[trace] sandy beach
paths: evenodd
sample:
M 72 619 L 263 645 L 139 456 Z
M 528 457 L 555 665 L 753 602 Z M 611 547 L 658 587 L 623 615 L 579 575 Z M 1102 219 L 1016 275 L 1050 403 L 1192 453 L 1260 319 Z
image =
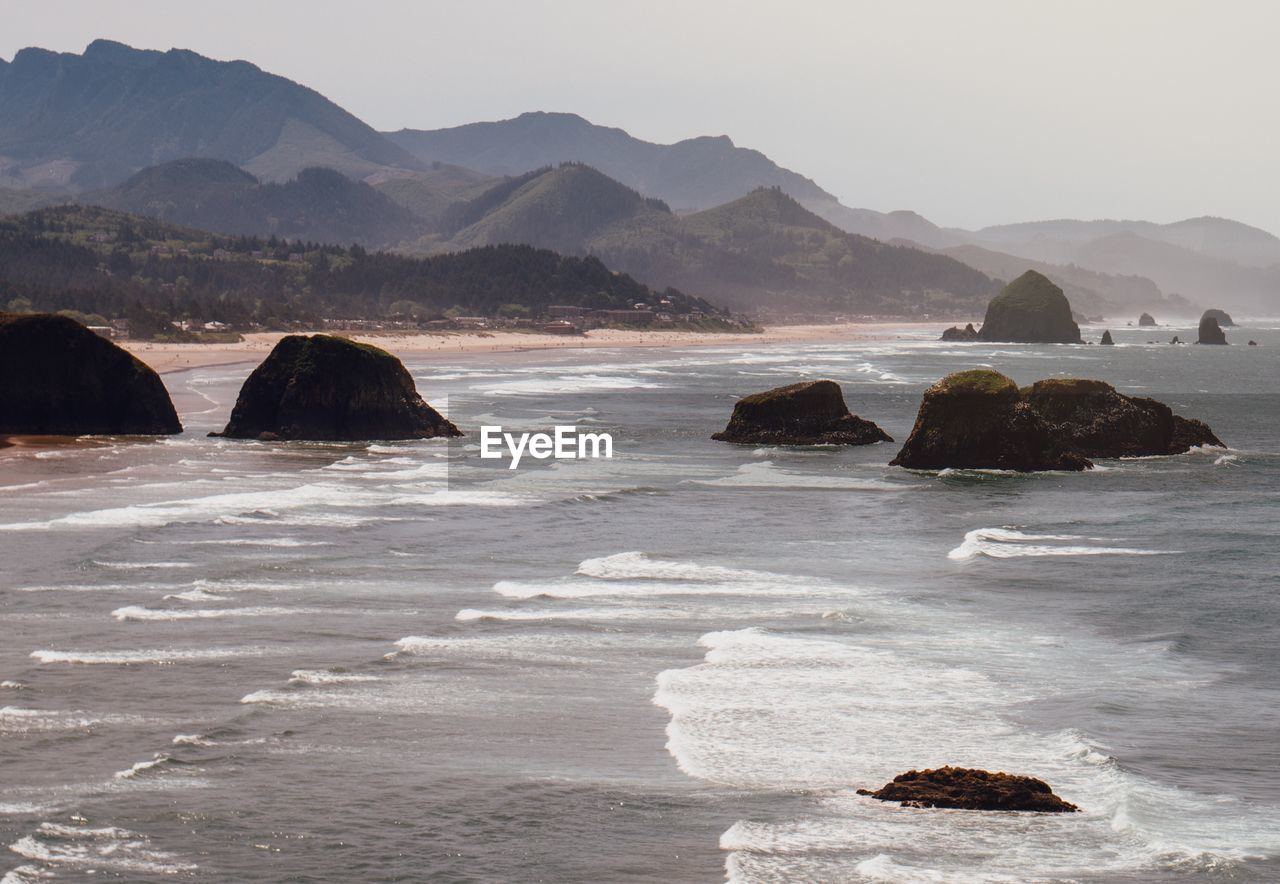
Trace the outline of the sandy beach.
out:
M 754 346 L 764 344 L 828 341 L 867 341 L 888 339 L 908 327 L 924 330 L 945 327 L 945 323 L 910 324 L 901 322 L 774 326 L 760 333 L 744 334 L 608 329 L 592 329 L 580 337 L 506 331 L 429 333 L 345 333 L 334 329 L 328 332 L 379 346 L 399 356 L 455 356 L 470 353 L 609 348 L 716 346 Z M 121 344 L 161 374 L 211 366 L 261 361 L 286 332 L 248 333 L 241 342 L 222 344 L 170 344 L 128 341 Z

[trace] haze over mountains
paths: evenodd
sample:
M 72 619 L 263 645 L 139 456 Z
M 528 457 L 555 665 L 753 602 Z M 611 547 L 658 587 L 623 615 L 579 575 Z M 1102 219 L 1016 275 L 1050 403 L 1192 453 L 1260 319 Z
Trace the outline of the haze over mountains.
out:
M 654 286 L 672 285 L 740 307 L 885 313 L 962 312 L 986 298 L 997 282 L 1033 268 L 1051 277 L 1085 312 L 1130 312 L 1138 308 L 1190 314 L 1202 305 L 1266 312 L 1280 307 L 1280 238 L 1226 219 L 1200 218 L 1164 225 L 1141 221 L 1045 221 L 968 231 L 940 228 L 914 212 L 848 208 L 814 181 L 722 136 L 692 138 L 669 145 L 650 143 L 568 113 L 527 113 L 513 119 L 443 129 L 378 132 L 316 92 L 243 61 L 218 62 L 185 50 L 149 51 L 99 39 L 81 55 L 27 48 L 0 66 L 0 214 L 67 200 L 90 202 L 222 233 L 261 234 L 430 254 L 501 242 L 524 243 L 572 254 L 592 254 Z

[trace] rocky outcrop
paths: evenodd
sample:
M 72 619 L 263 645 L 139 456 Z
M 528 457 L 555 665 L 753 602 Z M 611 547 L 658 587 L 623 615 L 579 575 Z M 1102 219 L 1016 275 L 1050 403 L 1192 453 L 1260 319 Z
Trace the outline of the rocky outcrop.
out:
M 714 440 L 750 444 L 795 445 L 862 445 L 893 440 L 877 425 L 850 413 L 838 384 L 829 380 L 819 380 L 784 386 L 745 397 L 736 402 L 730 421 L 724 430 L 713 435 Z
M 180 433 L 182 428 L 167 390 L 156 372 L 125 350 L 69 318 L 51 314 L 0 314 L 0 433 L 36 435 L 155 435 Z
M 996 469 L 1022 471 L 1064 470 L 1080 471 L 1092 467 L 1088 459 L 1064 446 L 1039 414 L 1024 399 L 1016 384 L 1006 376 L 992 370 L 980 369 L 952 374 L 936 383 L 925 392 L 912 432 L 891 464 L 913 469 Z
M 1157 325 L 1156 320 L 1149 313 L 1143 312 L 1139 318 L 1138 323 L 1139 327 L 1152 327 Z
M 1221 442 L 1206 424 L 1175 415 L 1167 405 L 1153 399 L 1123 395 L 1109 384 L 1098 380 L 1056 378 L 1039 381 L 1021 392 L 1024 399 L 1043 419 L 1057 439 L 1068 448 L 1087 458 L 1110 458 L 1180 454 L 1201 445 L 1223 446 Z
M 899 775 L 891 782 L 876 791 L 858 789 L 857 794 L 870 796 L 879 800 L 900 802 L 903 806 L 925 808 L 945 808 L 992 811 L 1023 811 L 1052 813 L 1077 812 L 1079 808 L 1055 795 L 1047 783 L 1032 777 L 949 766 L 936 769 L 912 771 Z
M 1223 328 L 1235 326 L 1233 319 L 1226 311 L 1216 308 L 1212 308 L 1205 311 L 1202 317 L 1202 322 L 1204 318 L 1212 318 L 1216 320 L 1219 326 Z
M 1110 346 L 1114 345 L 1114 341 L 1109 330 L 1105 330 L 1099 343 L 1102 345 Z
M 1224 345 L 1228 343 L 1225 335 L 1216 318 L 1207 314 L 1200 320 L 1197 343 L 1209 345 Z
M 1171 339 L 1170 344 L 1174 345 L 1178 345 L 1183 343 L 1178 335 L 1176 335 Z
M 226 428 L 219 435 L 232 438 L 339 441 L 427 438 L 462 435 L 457 427 L 429 406 L 417 392 L 412 377 L 396 357 L 376 347 L 326 335 L 291 335 L 281 339 L 264 362 L 255 369 L 242 387 Z
M 980 339 L 978 331 L 974 327 L 972 323 L 969 323 L 962 329 L 957 326 L 953 326 L 943 331 L 940 341 L 948 342 L 955 342 L 976 341 Z
M 981 340 L 992 342 L 1050 343 L 1082 343 L 1078 326 L 1072 316 L 1071 306 L 1062 289 L 1038 272 L 1029 270 L 1002 290 L 988 305 L 985 319 L 979 334 Z

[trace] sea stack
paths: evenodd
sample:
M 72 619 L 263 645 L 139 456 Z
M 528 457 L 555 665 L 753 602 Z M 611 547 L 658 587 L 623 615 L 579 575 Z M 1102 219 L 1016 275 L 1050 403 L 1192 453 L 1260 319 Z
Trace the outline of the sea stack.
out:
M 1124 396 L 1104 381 L 1054 378 L 1038 381 L 1022 392 L 1023 397 L 1050 427 L 1054 435 L 1068 448 L 1087 458 L 1111 458 L 1181 454 L 1199 445 L 1220 446 L 1224 445 L 1204 422 L 1175 415 L 1167 405 L 1150 398 Z
M 869 796 L 879 800 L 899 802 L 905 807 L 963 809 L 968 810 L 1046 812 L 1051 813 L 1076 812 L 1080 809 L 1055 795 L 1047 783 L 1033 777 L 990 772 L 978 769 L 944 767 L 936 769 L 912 771 L 896 776 L 893 781 L 874 791 L 859 788 L 856 794 Z
M 1041 343 L 1082 343 L 1078 325 L 1073 319 L 1071 306 L 1062 289 L 1038 272 L 1029 270 L 1004 288 L 988 305 L 985 319 L 979 334 L 981 340 L 991 342 Z
M 1153 327 L 1157 325 L 1155 318 L 1150 313 L 1143 312 L 1139 318 L 1138 323 L 1139 327 Z
M 957 326 L 953 326 L 943 331 L 940 341 L 948 342 L 955 342 L 976 341 L 980 339 L 979 333 L 974 327 L 972 323 L 969 323 L 962 329 Z
M 456 426 L 430 407 L 418 393 L 413 380 L 398 358 L 377 347 L 319 333 L 312 336 L 292 335 L 281 339 L 263 363 L 256 368 L 243 385 L 226 428 L 219 435 L 231 438 L 334 441 L 413 439 L 463 435 Z
M 1207 312 L 1201 319 L 1199 326 L 1197 343 L 1209 345 L 1226 345 L 1228 342 L 1218 320 Z
M 1115 345 L 1109 330 L 1105 330 L 1099 343 L 1102 345 L 1110 346 Z
M 1223 328 L 1236 326 L 1233 319 L 1226 311 L 1216 308 L 1212 308 L 1205 311 L 1202 318 L 1210 317 L 1216 320 L 1219 326 Z
M 166 388 L 157 373 L 127 351 L 68 317 L 51 314 L 0 314 L 0 434 L 31 435 L 167 435 L 181 432 L 181 425 Z
M 1023 471 L 1063 470 L 1080 471 L 1092 467 L 1088 459 L 1063 445 L 1043 419 L 1023 398 L 1016 384 L 1009 378 L 992 370 L 978 369 L 952 374 L 942 379 L 925 392 L 914 427 L 906 442 L 891 464 L 912 469 L 993 469 Z
M 724 430 L 713 435 L 713 440 L 750 444 L 785 445 L 861 445 L 894 441 L 877 425 L 850 413 L 838 384 L 828 379 L 793 384 L 746 396 L 736 403 L 730 421 Z

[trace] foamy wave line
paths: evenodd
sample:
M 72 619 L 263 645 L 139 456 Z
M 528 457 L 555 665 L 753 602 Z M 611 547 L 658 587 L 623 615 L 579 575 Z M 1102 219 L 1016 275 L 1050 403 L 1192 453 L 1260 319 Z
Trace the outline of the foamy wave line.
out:
M 295 607 L 259 607 L 208 609 L 185 609 L 181 610 L 161 609 L 153 609 L 140 606 L 127 606 L 112 611 L 111 616 L 120 621 L 160 621 L 214 619 L 229 617 L 287 616 L 320 613 L 322 609 Z
M 45 822 L 32 834 L 23 837 L 9 846 L 11 852 L 41 865 L 23 865 L 6 875 L 1 884 L 19 884 L 58 876 L 58 871 L 75 869 L 87 872 L 105 872 L 111 877 L 147 875 L 169 875 L 197 871 L 198 865 L 180 859 L 172 853 L 151 847 L 146 836 L 118 827 L 93 828 L 68 826 Z
M 150 770 L 152 770 L 170 761 L 170 757 L 158 753 L 152 760 L 138 762 L 126 769 L 114 773 L 113 778 L 118 780 L 134 778 Z
M 597 558 L 587 559 L 580 563 L 576 571 L 578 575 L 608 580 L 634 580 L 638 579 L 657 580 L 692 581 L 777 580 L 779 575 L 695 563 L 655 559 L 640 551 L 630 551 Z
M 165 664 L 195 660 L 215 660 L 239 657 L 263 656 L 282 652 L 260 647 L 235 647 L 231 648 L 165 649 L 148 649 L 113 651 L 74 651 L 38 650 L 31 652 L 30 656 L 42 663 L 49 664 L 57 663 L 95 665 L 102 664 L 127 665 L 136 664 Z
M 1177 551 L 1070 544 L 1071 541 L 1086 541 L 1098 539 L 1066 534 L 1031 534 L 1008 528 L 979 528 L 966 533 L 964 541 L 960 545 L 948 552 L 948 558 L 954 561 L 973 560 L 980 556 L 999 558 L 1066 556 L 1120 555 L 1143 556 L 1173 554 Z
M 342 684 L 381 681 L 383 677 L 372 675 L 365 675 L 342 672 L 322 670 L 296 670 L 291 673 L 289 681 L 296 684 L 323 685 Z

